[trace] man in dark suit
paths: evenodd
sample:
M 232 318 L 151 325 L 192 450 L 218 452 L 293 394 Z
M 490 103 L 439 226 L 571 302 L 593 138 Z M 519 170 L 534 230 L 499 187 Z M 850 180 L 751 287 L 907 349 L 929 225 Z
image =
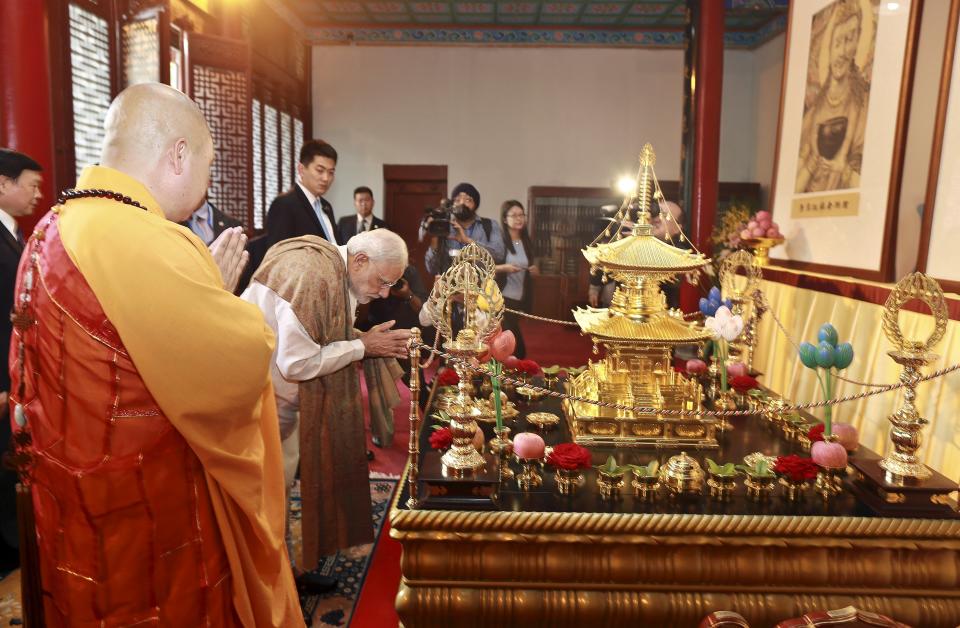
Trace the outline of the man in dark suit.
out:
M 228 228 L 243 227 L 242 222 L 227 215 L 215 207 L 208 199 L 191 215 L 190 219 L 180 224 L 187 227 L 203 241 L 208 246 Z
M 321 140 L 311 140 L 304 143 L 301 149 L 297 168 L 300 179 L 291 190 L 275 198 L 269 208 L 266 221 L 267 239 L 267 248 L 283 240 L 308 235 L 317 235 L 336 245 L 340 243 L 337 236 L 332 206 L 323 198 L 334 181 L 338 153 L 331 145 Z
M 9 316 L 13 308 L 15 280 L 24 241 L 16 219 L 32 214 L 41 197 L 42 169 L 38 163 L 24 154 L 0 148 L 0 238 L 0 353 L 3 357 L 3 367 L 0 371 L 0 455 L 10 449 L 11 427 L 8 416 L 8 403 L 10 379 L 6 363 L 9 354 L 12 326 Z M 15 473 L 0 467 L 0 568 L 6 568 L 16 561 L 16 550 L 18 546 L 17 517 L 15 485 L 17 481 Z
M 354 189 L 354 205 L 357 211 L 356 216 L 346 216 L 339 219 L 338 226 L 338 235 L 341 243 L 345 243 L 353 236 L 365 231 L 382 228 L 388 228 L 387 224 L 381 219 L 373 215 L 374 202 L 372 190 L 368 187 L 362 186 Z

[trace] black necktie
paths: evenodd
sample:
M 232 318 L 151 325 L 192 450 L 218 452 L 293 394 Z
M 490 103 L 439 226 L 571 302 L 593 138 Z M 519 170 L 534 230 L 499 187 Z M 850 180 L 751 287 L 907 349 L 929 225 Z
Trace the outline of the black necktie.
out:
M 23 247 L 25 243 L 21 229 L 17 227 L 15 232 L 17 241 L 20 246 Z

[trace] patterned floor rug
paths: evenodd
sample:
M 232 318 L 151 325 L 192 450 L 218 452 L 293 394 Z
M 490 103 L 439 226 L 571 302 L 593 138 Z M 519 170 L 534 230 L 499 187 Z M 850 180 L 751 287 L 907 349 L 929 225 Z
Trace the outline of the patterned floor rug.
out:
M 336 577 L 340 581 L 336 590 L 322 596 L 311 596 L 300 599 L 306 614 L 310 613 L 313 618 L 312 627 L 343 627 L 348 626 L 365 579 L 372 555 L 380 536 L 398 480 L 390 477 L 370 477 L 370 488 L 375 534 L 374 543 L 348 548 L 321 560 L 320 569 L 323 574 Z M 292 520 L 291 527 L 294 539 L 300 539 L 300 509 L 299 482 L 292 491 Z M 299 541 L 295 541 L 294 553 L 298 561 L 302 555 L 302 547 Z
M 322 560 L 320 566 L 323 574 L 336 576 L 340 583 L 336 590 L 322 596 L 311 596 L 301 599 L 302 607 L 313 616 L 313 627 L 344 627 L 348 626 L 365 579 L 372 555 L 381 533 L 398 480 L 393 477 L 370 477 L 370 494 L 373 510 L 375 533 L 375 543 L 349 548 Z M 16 570 L 0 580 L 0 627 L 18 625 L 21 616 L 20 595 L 20 571 Z M 294 489 L 292 510 L 293 514 L 292 527 L 295 539 L 299 539 L 301 507 L 298 482 Z M 298 542 L 295 547 L 295 552 L 299 559 L 302 548 Z

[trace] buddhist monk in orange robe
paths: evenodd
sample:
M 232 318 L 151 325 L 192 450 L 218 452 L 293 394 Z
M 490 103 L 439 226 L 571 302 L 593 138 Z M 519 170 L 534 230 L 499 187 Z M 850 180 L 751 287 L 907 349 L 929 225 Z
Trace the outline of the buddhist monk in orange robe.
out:
M 18 275 L 15 309 L 20 315 L 11 348 L 13 429 L 31 432 L 33 501 L 47 626 L 300 626 L 304 624 L 283 538 L 284 487 L 278 424 L 268 368 L 275 340 L 257 308 L 232 295 L 224 283 L 235 283 L 241 261 L 235 233 L 215 259 L 201 241 L 178 222 L 187 219 L 203 200 L 214 155 L 210 132 L 198 107 L 179 91 L 156 83 L 129 87 L 115 99 L 107 115 L 101 165 L 85 168 L 73 194 L 67 194 L 39 223 L 25 250 Z

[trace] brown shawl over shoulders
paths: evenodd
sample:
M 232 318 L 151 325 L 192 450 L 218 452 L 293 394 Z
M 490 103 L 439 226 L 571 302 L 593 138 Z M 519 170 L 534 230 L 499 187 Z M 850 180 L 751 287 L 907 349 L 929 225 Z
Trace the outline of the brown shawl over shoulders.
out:
M 340 549 L 374 541 L 363 413 L 357 372 L 352 364 L 338 371 L 300 384 L 300 471 L 302 506 L 303 567 L 313 570 L 321 556 L 330 555 Z M 346 269 L 338 248 L 313 235 L 283 241 L 270 248 L 253 278 L 275 292 L 292 306 L 293 311 L 309 335 L 321 345 L 353 339 Z

